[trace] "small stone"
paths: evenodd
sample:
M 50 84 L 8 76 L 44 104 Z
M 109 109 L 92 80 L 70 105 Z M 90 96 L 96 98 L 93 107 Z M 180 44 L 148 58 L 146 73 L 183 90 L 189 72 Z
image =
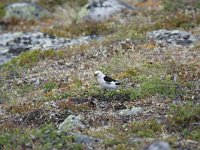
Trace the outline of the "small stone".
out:
M 67 134 L 74 136 L 74 142 L 80 144 L 92 145 L 97 143 L 102 142 L 102 140 L 97 138 L 95 138 L 85 135 L 78 133 L 73 133 L 71 132 Z
M 142 112 L 142 108 L 140 107 L 134 107 L 130 109 L 124 109 L 119 111 L 119 114 L 122 115 L 135 115 Z
M 162 141 L 158 141 L 151 144 L 151 145 L 144 149 L 145 150 L 170 150 L 170 145 L 166 142 Z
M 5 112 L 0 106 L 0 116 L 2 116 L 6 113 Z M 1 105 L 1 101 L 0 99 L 0 103 Z
M 35 83 L 34 84 L 35 86 L 39 86 L 40 84 L 40 78 L 37 78 Z
M 58 65 L 64 65 L 65 63 L 66 62 L 62 59 L 58 61 Z
M 71 67 L 74 65 L 71 63 L 66 63 L 65 65 L 70 68 Z
M 33 83 L 35 83 L 37 80 L 37 78 L 31 78 L 30 82 Z
M 71 115 L 67 117 L 64 121 L 64 122 L 61 123 L 58 128 L 60 130 L 69 131 L 75 129 L 84 129 L 85 127 L 85 125 L 81 122 L 80 117 L 80 116 Z
M 19 85 L 23 84 L 23 80 L 19 80 L 21 79 L 17 80 L 17 85 Z

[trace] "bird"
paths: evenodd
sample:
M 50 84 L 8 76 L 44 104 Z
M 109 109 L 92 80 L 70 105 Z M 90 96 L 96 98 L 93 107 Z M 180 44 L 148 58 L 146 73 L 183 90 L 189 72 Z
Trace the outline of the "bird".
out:
M 95 71 L 94 77 L 95 75 L 97 78 L 97 82 L 98 80 L 99 85 L 102 89 L 106 89 L 113 90 L 118 88 L 120 84 L 120 82 L 116 80 L 111 78 L 112 77 L 107 76 L 100 71 Z

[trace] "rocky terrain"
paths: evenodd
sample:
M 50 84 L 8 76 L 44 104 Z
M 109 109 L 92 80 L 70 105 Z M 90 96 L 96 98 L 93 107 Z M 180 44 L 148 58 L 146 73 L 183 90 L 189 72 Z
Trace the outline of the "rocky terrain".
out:
M 18 0 L 2 0 L 0 4 L 0 149 L 103 149 L 125 150 L 129 149 L 148 150 L 168 150 L 172 149 L 185 150 L 193 150 L 200 149 L 200 36 L 200 2 L 196 0 L 144 0 L 93 0 L 89 1 L 85 0 L 30 0 L 26 1 Z M 101 90 L 93 74 L 97 69 L 122 82 L 118 90 Z

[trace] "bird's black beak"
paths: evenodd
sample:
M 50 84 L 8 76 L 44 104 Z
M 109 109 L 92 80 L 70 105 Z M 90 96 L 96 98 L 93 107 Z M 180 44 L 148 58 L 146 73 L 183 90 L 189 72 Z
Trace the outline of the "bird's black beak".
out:
M 94 74 L 94 76 L 97 76 L 97 74 Z

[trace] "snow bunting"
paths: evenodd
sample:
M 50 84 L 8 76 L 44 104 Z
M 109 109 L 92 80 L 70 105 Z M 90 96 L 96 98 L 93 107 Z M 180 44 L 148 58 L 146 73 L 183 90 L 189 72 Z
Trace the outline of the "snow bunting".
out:
M 117 80 L 113 79 L 112 78 L 105 75 L 100 71 L 96 71 L 94 75 L 97 77 L 97 80 L 99 84 L 102 89 L 117 89 L 120 84 Z

